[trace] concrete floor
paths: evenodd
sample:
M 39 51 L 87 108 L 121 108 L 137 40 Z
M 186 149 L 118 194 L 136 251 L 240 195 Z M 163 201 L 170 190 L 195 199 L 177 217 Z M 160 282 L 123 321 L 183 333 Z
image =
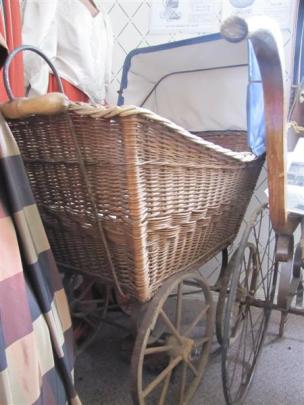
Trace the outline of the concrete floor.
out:
M 277 335 L 279 318 L 279 313 L 273 312 L 271 318 L 265 344 L 250 391 L 244 402 L 244 405 L 304 405 L 304 319 L 298 316 L 289 315 L 284 338 L 279 339 Z M 105 325 L 98 337 L 87 350 L 78 357 L 76 364 L 76 383 L 78 391 L 84 405 L 132 405 L 130 392 L 129 375 L 129 364 L 121 358 L 120 346 L 122 338 L 125 334 L 113 326 Z M 221 383 L 221 363 L 220 354 L 216 350 L 211 356 L 205 376 L 193 400 L 193 405 L 225 405 Z

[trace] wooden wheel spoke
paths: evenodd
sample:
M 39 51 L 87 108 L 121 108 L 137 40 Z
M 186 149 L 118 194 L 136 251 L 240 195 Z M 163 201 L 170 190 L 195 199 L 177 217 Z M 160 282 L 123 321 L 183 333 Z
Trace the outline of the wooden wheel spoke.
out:
M 191 370 L 196 377 L 200 374 L 199 373 L 198 370 L 197 370 L 189 359 L 184 359 L 184 363 L 185 361 L 187 365 Z
M 184 394 L 186 385 L 187 367 L 187 363 L 185 362 L 183 362 L 182 371 L 182 375 L 180 389 L 180 396 L 179 405 L 183 405 Z
M 182 345 L 183 341 L 180 334 L 179 333 L 166 314 L 162 308 L 160 311 L 160 314 L 167 326 L 171 331 L 173 334 L 178 340 Z
M 89 316 L 92 318 L 96 317 L 95 318 L 97 319 L 101 317 L 100 316 L 98 313 L 99 313 L 102 311 L 97 309 L 91 310 L 87 309 L 87 310 L 78 309 L 77 311 L 72 311 L 72 315 L 73 317 L 77 317 L 79 318 L 84 317 L 82 318 Z
M 156 378 L 144 389 L 142 394 L 144 398 L 152 392 L 172 371 L 181 361 L 183 356 L 179 356 L 172 360 L 171 360 L 169 364 Z
M 183 287 L 183 282 L 181 282 L 178 286 L 177 300 L 176 307 L 176 323 L 175 321 L 177 331 L 180 332 L 181 323 L 182 311 L 182 305 L 183 297 L 182 293 Z
M 166 345 L 164 346 L 159 346 L 149 347 L 145 349 L 144 354 L 145 355 L 149 355 L 157 353 L 168 352 L 173 347 L 170 345 Z
M 197 339 L 193 342 L 195 342 L 195 347 L 198 347 L 205 344 L 206 343 L 210 340 L 209 337 L 204 337 L 200 339 Z
M 77 313 L 72 313 L 72 317 L 75 318 L 80 319 L 84 321 L 93 326 L 95 324 L 92 322 L 98 323 L 98 322 L 100 319 L 101 318 L 97 316 L 93 316 L 93 314 L 87 313 L 75 312 Z
M 96 304 L 96 305 L 98 304 L 102 304 L 100 303 L 104 304 L 104 299 L 93 299 L 81 300 L 76 298 L 73 302 L 74 303 L 78 303 L 84 305 Z
M 84 318 L 86 314 L 85 314 L 82 312 L 76 311 L 78 312 L 73 312 L 71 313 L 73 318 L 80 318 L 80 319 Z
M 85 297 L 92 288 L 96 281 L 94 280 L 93 280 L 88 283 L 88 284 L 85 288 L 77 298 L 78 301 L 81 301 L 83 297 Z
M 208 311 L 209 309 L 209 305 L 206 305 L 199 313 L 195 318 L 188 328 L 187 329 L 184 334 L 184 336 L 189 336 L 191 332 L 192 332 L 194 328 L 197 324 L 204 316 Z
M 168 374 L 165 380 L 162 390 L 160 398 L 158 405 L 164 405 L 166 400 L 168 390 L 172 373 L 172 369 Z
M 83 317 L 82 320 L 86 322 L 90 327 L 95 328 L 96 326 L 96 322 L 93 322 L 90 318 L 86 317 Z

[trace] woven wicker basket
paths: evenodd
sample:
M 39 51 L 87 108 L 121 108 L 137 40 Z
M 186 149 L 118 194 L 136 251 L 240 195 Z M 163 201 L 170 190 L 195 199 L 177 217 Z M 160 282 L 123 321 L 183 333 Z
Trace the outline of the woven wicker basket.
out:
M 58 262 L 78 271 L 99 277 L 104 283 L 118 284 L 124 293 L 142 302 L 149 300 L 165 279 L 198 261 L 204 263 L 232 242 L 236 235 L 255 186 L 263 161 L 247 151 L 246 133 L 242 132 L 225 132 L 193 134 L 150 112 L 136 108 L 108 109 L 71 104 L 67 112 L 53 116 L 35 116 L 20 120 L 11 120 L 9 124 L 19 145 L 52 248 Z

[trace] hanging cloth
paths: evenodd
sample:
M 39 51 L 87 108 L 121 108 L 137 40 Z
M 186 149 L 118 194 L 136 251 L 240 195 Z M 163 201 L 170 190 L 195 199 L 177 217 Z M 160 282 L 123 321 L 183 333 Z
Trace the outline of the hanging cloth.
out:
M 55 262 L 29 184 L 18 147 L 6 122 L 0 113 L 0 282 L 0 402 L 5 405 L 18 404 L 28 405 L 34 404 L 62 405 L 68 403 L 76 405 L 80 403 L 74 388 L 73 377 L 74 360 L 73 351 L 73 333 L 67 300 Z
M 73 99 L 69 93 L 69 85 L 73 86 L 93 102 L 104 103 L 111 76 L 112 48 L 113 44 L 112 33 L 109 18 L 101 9 L 99 2 L 91 0 L 86 1 L 80 0 L 55 0 L 46 2 L 38 0 L 24 0 L 22 9 L 23 17 L 22 31 L 23 43 L 27 45 L 33 45 L 42 50 L 55 66 L 61 78 L 68 83 L 66 87 L 66 94 Z M 45 94 L 49 90 L 57 89 L 53 79 L 49 82 L 49 67 L 35 55 L 28 52 L 24 55 L 26 84 L 29 88 L 29 94 Z
M 76 405 L 80 403 L 74 388 L 73 375 L 74 362 L 73 347 L 73 334 L 68 306 L 58 271 L 33 197 L 19 150 L 11 132 L 4 119 L 0 113 L 0 288 L 0 405 L 23 404 L 21 405 L 39 404 L 62 405 L 68 403 Z M 7 56 L 6 39 L 10 49 L 20 44 L 19 1 L 9 0 L 0 3 L 0 70 Z M 10 82 L 15 95 L 22 96 L 24 88 L 23 81 L 22 58 L 13 61 L 10 71 Z M 2 101 L 6 99 L 2 80 L 0 86 L 0 96 Z
M 21 45 L 21 21 L 19 0 L 0 0 L 0 33 L 7 46 L 9 51 L 11 51 Z M 21 54 L 18 54 L 11 65 L 9 74 L 12 90 L 15 96 L 20 97 L 24 95 L 23 63 Z M 2 72 L 0 74 L 0 103 L 8 100 L 4 87 L 2 73 Z

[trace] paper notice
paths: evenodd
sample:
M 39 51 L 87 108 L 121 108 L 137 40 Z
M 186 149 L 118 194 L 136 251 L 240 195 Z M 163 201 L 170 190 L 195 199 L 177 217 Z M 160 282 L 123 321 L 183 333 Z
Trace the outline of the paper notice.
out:
M 157 0 L 153 0 L 151 6 L 150 29 L 150 34 L 167 33 L 191 33 L 204 34 L 218 32 L 221 12 L 222 0 L 165 0 L 161 1 Z
M 222 21 L 228 17 L 232 15 L 237 15 L 241 17 L 246 18 L 253 16 L 265 15 L 269 17 L 274 19 L 279 25 L 281 29 L 289 29 L 291 25 L 291 21 L 293 18 L 293 13 L 297 4 L 297 0 L 246 0 L 248 1 L 240 0 L 223 0 L 222 9 Z M 244 5 L 249 4 L 246 6 L 241 8 L 242 4 Z
M 288 153 L 288 159 L 287 182 L 287 207 L 289 212 L 293 212 L 299 214 L 304 215 L 304 138 L 299 138 L 299 139 L 293 152 Z

